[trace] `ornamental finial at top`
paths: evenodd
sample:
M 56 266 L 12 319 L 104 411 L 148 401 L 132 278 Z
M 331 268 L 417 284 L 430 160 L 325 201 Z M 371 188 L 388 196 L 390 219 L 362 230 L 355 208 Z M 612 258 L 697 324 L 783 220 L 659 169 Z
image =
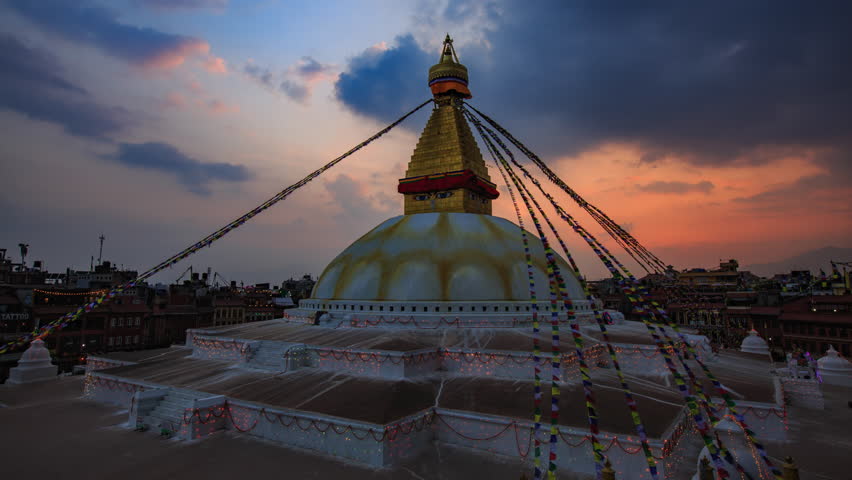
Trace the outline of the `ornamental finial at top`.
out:
M 449 34 L 446 34 L 442 48 L 441 55 L 437 64 L 432 66 L 429 71 L 429 85 L 435 97 L 458 96 L 465 98 L 473 98 L 468 88 L 468 72 L 466 67 L 459 62 L 458 56 L 453 46 L 453 41 Z

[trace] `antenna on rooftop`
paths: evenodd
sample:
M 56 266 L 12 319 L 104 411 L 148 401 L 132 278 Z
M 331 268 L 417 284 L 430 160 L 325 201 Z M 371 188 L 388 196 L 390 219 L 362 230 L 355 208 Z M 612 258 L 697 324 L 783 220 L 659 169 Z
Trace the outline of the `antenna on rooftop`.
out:
M 103 245 L 105 238 L 105 237 L 102 232 L 102 234 L 97 238 L 99 238 L 100 244 L 98 262 L 99 266 L 102 262 L 102 255 Z

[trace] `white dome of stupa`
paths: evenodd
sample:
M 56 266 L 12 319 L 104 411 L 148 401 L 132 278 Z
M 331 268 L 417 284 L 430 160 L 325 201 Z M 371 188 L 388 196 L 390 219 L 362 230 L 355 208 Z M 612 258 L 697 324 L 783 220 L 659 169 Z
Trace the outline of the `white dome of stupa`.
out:
M 22 355 L 19 361 L 19 365 L 36 365 L 50 364 L 51 360 L 50 354 L 43 341 L 38 339 L 32 341 L 29 347 Z
M 836 351 L 832 345 L 823 357 L 817 361 L 819 373 L 825 383 L 848 386 L 852 386 L 852 363 L 845 359 Z
M 530 299 L 527 266 L 519 227 L 506 219 L 482 214 L 441 212 L 397 216 L 385 221 L 353 243 L 329 264 L 320 276 L 312 294 L 314 300 L 352 300 L 376 302 L 397 301 L 522 301 Z M 527 233 L 537 295 L 540 300 L 548 298 L 548 282 L 543 245 L 536 235 Z M 557 262 L 564 278 L 569 296 L 573 299 L 584 299 L 583 290 L 568 264 L 557 254 Z
M 756 330 L 751 329 L 748 336 L 743 339 L 740 349 L 740 351 L 748 353 L 769 355 L 769 347 L 765 340 L 761 338 Z
M 16 367 L 10 369 L 7 383 L 12 384 L 20 384 L 52 379 L 56 377 L 57 373 L 57 367 L 51 364 L 51 360 L 50 353 L 42 340 L 36 339 L 31 342 L 29 347 L 22 355 Z

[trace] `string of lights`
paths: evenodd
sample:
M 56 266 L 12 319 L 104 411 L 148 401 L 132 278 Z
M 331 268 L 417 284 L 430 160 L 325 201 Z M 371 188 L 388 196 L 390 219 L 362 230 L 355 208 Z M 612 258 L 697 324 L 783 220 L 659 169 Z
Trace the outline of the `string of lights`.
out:
M 67 292 L 51 290 L 33 289 L 33 292 L 43 295 L 60 296 L 89 296 L 100 295 L 105 293 L 109 291 L 108 289 L 103 289 L 84 292 Z
M 34 338 L 44 338 L 56 329 L 64 328 L 69 323 L 77 320 L 85 313 L 90 312 L 125 290 L 134 287 L 139 283 L 161 271 L 171 267 L 184 259 L 206 247 L 210 247 L 213 243 L 244 224 L 259 214 L 283 200 L 291 194 L 343 160 L 382 136 L 419 110 L 434 100 L 429 99 L 413 109 L 386 127 L 340 156 L 304 177 L 299 181 L 287 187 L 263 203 L 194 244 L 171 256 L 157 265 L 146 271 L 130 282 L 113 288 L 109 291 L 101 294 L 98 298 L 55 320 L 38 327 L 32 331 L 0 346 L 0 354 L 4 353 L 27 344 Z

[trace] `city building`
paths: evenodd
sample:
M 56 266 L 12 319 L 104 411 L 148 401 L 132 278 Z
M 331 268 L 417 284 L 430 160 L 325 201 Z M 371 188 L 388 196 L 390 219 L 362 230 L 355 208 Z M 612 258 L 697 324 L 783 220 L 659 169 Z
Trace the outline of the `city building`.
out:
M 302 299 L 310 297 L 316 282 L 310 275 L 306 274 L 300 279 L 293 279 L 292 277 L 282 283 L 281 290 L 284 295 L 291 298 L 296 305 Z
M 241 324 L 246 322 L 246 303 L 243 298 L 234 296 L 222 297 L 216 296 L 213 301 L 214 315 L 214 326 L 220 326 Z
M 798 348 L 816 354 L 820 354 L 828 350 L 831 345 L 842 355 L 848 358 L 852 352 L 852 295 L 841 295 L 825 296 L 821 295 L 799 298 L 783 305 L 779 318 L 783 335 L 784 350 L 791 351 Z
M 67 288 L 96 289 L 106 288 L 127 283 L 138 277 L 138 271 L 120 269 L 108 261 L 104 261 L 89 271 L 80 271 L 68 270 L 67 275 Z

